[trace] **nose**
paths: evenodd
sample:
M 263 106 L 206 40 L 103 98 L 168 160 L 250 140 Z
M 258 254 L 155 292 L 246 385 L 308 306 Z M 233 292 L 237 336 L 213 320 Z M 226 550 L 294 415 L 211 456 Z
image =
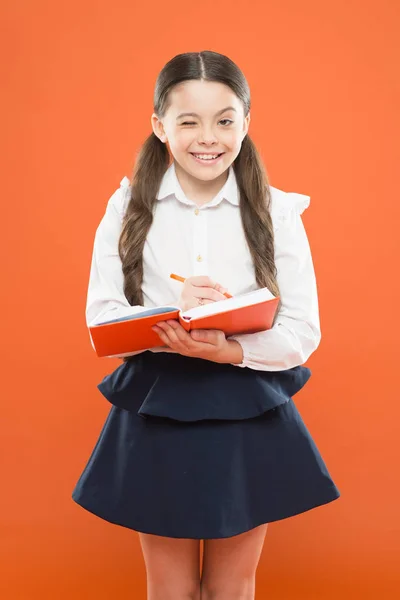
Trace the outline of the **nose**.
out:
M 199 142 L 204 145 L 212 145 L 217 143 L 218 141 L 212 130 L 207 130 L 203 129 L 200 135 Z

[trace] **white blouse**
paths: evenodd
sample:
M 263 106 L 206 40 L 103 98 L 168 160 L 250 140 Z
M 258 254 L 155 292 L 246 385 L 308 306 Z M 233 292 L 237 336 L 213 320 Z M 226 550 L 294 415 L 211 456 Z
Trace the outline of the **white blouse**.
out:
M 229 168 L 228 180 L 213 200 L 201 206 L 186 197 L 180 185 L 173 161 L 162 179 L 156 202 L 154 218 L 144 246 L 143 257 L 144 273 L 142 287 L 144 305 L 130 306 L 123 292 L 123 275 L 118 250 L 121 222 L 130 198 L 130 183 L 127 177 L 122 178 L 119 188 L 110 196 L 103 218 L 96 229 L 87 296 L 86 315 L 87 326 L 102 321 L 130 315 L 159 305 L 176 305 L 183 284 L 170 278 L 170 273 L 176 273 L 186 278 L 197 275 L 207 275 L 222 285 L 234 296 L 258 289 L 253 265 L 241 222 L 238 189 L 233 167 Z M 271 186 L 271 217 L 273 222 L 275 241 L 275 258 L 282 305 L 272 329 L 258 333 L 234 335 L 227 338 L 237 340 L 243 348 L 243 362 L 235 366 L 268 371 L 277 371 L 303 364 L 318 346 L 321 338 L 316 281 L 308 238 L 300 215 L 309 206 L 310 198 L 306 195 L 285 192 Z M 149 349 L 153 352 L 176 352 L 172 349 L 161 347 Z M 144 351 L 136 351 L 119 357 L 137 354 Z

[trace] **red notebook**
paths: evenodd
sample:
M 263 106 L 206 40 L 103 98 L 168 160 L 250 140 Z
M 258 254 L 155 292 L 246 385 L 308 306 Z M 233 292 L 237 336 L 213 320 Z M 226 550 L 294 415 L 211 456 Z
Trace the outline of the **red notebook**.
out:
M 174 319 L 179 321 L 186 331 L 197 329 L 215 329 L 222 330 L 227 336 L 244 333 L 251 333 L 271 329 L 280 298 L 275 296 L 266 287 L 251 292 L 183 311 L 178 306 L 165 306 L 155 307 L 133 315 L 91 324 L 88 328 L 98 357 L 109 357 L 126 354 L 155 347 L 164 345 L 158 335 L 150 328 L 158 322 Z

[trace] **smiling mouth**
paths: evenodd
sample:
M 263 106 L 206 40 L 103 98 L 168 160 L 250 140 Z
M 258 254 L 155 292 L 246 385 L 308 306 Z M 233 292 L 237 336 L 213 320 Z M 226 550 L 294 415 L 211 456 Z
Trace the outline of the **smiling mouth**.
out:
M 196 158 L 203 160 L 214 160 L 217 158 L 218 158 L 224 154 L 224 152 L 222 153 L 210 154 L 198 153 L 192 153 L 191 151 L 190 155 L 191 154 Z

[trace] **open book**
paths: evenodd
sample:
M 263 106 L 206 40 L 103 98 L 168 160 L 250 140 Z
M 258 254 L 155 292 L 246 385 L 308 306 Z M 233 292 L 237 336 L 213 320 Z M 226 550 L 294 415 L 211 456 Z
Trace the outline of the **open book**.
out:
M 196 329 L 215 329 L 222 330 L 226 336 L 243 333 L 251 333 L 271 329 L 280 298 L 275 296 L 266 287 L 257 290 L 223 300 L 203 305 L 184 311 L 176 306 L 163 306 L 151 308 L 132 315 L 110 320 L 92 323 L 89 327 L 90 334 L 98 357 L 119 355 L 164 345 L 158 335 L 150 328 L 158 322 L 173 319 L 178 320 L 187 332 Z

